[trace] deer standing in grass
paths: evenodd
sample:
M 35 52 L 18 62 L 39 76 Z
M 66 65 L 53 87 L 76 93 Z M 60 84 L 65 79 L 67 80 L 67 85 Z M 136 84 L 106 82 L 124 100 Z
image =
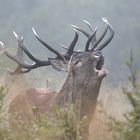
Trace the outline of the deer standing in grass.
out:
M 66 79 L 59 93 L 52 91 L 44 89 L 34 88 L 30 89 L 23 95 L 18 95 L 11 103 L 9 109 L 9 113 L 16 112 L 23 112 L 22 108 L 18 108 L 17 102 L 20 101 L 20 104 L 26 104 L 26 100 L 31 106 L 35 106 L 38 109 L 40 113 L 50 113 L 51 107 L 57 106 L 64 107 L 68 103 L 73 103 L 78 105 L 78 111 L 77 118 L 81 120 L 86 115 L 88 119 L 87 131 L 85 136 L 84 134 L 83 140 L 88 139 L 88 128 L 95 110 L 97 102 L 97 98 L 99 94 L 101 83 L 103 79 L 106 75 L 106 71 L 102 68 L 104 63 L 104 56 L 102 50 L 109 44 L 112 39 L 114 35 L 114 31 L 109 23 L 106 18 L 102 18 L 106 25 L 105 31 L 101 35 L 97 40 L 96 34 L 97 32 L 97 28 L 93 29 L 90 23 L 86 21 L 84 21 L 88 26 L 91 32 L 91 33 L 86 32 L 78 27 L 72 25 L 74 30 L 75 34 L 74 38 L 69 47 L 61 46 L 66 49 L 66 53 L 62 54 L 50 46 L 44 41 L 39 37 L 34 28 L 33 27 L 33 32 L 36 37 L 47 49 L 56 54 L 56 58 L 48 58 L 48 60 L 40 60 L 34 57 L 26 48 L 23 43 L 23 37 L 20 38 L 15 32 L 13 32 L 18 44 L 17 52 L 15 56 L 11 55 L 7 50 L 4 53 L 18 64 L 18 66 L 15 71 L 12 72 L 10 71 L 11 74 L 15 74 L 26 73 L 30 71 L 39 67 L 47 66 L 51 66 L 55 69 L 60 71 L 61 70 L 67 70 L 68 74 Z M 82 32 L 87 38 L 87 41 L 85 46 L 84 51 L 75 51 L 74 48 L 78 40 L 78 31 Z M 30 64 L 24 61 L 24 53 L 35 63 Z M 106 34 L 109 29 L 110 33 L 109 37 L 101 44 L 102 41 Z M 1 42 L 2 47 L 5 48 L 4 44 Z

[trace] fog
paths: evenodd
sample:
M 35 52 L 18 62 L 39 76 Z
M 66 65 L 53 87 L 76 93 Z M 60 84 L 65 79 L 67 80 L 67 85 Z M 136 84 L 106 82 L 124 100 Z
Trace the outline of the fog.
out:
M 113 39 L 109 45 L 103 50 L 105 57 L 105 67 L 108 71 L 108 75 L 106 79 L 111 85 L 119 84 L 127 79 L 127 70 L 124 62 L 128 59 L 130 49 L 133 48 L 135 59 L 135 66 L 139 71 L 140 67 L 139 63 L 140 49 L 140 1 L 138 0 L 75 0 L 53 0 L 49 1 L 43 0 L 0 0 L 0 39 L 5 43 L 7 47 L 16 48 L 16 42 L 13 36 L 12 31 L 16 31 L 20 35 L 24 35 L 24 43 L 27 48 L 37 57 L 42 59 L 46 59 L 53 56 L 53 54 L 47 50 L 37 41 L 32 32 L 31 28 L 34 27 L 42 38 L 52 46 L 56 49 L 62 52 L 65 51 L 57 44 L 61 43 L 68 46 L 74 35 L 74 33 L 70 24 L 76 25 L 88 31 L 88 29 L 82 20 L 85 19 L 91 23 L 94 27 L 98 25 L 98 36 L 100 35 L 105 27 L 104 23 L 102 22 L 101 17 L 106 17 L 115 30 L 115 35 Z M 60 77 L 65 74 L 57 72 L 51 68 L 46 67 L 39 69 L 29 73 L 28 75 L 32 74 L 35 80 L 43 81 L 38 83 L 44 83 L 47 78 L 50 82 L 50 83 L 55 81 L 57 76 Z M 82 34 L 79 34 L 80 36 L 76 49 L 84 50 L 86 39 Z M 5 64 L 5 58 L 1 57 L 1 71 L 6 70 L 6 67 L 11 67 L 10 62 Z M 9 59 L 6 60 L 9 61 Z

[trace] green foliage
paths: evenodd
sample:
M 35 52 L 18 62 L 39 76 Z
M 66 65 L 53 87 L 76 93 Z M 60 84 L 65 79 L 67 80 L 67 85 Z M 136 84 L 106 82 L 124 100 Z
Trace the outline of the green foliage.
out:
M 0 113 L 2 110 L 3 105 L 4 101 L 4 98 L 7 92 L 7 90 L 4 86 L 0 86 Z
M 0 140 L 81 140 L 82 138 L 81 133 L 85 133 L 83 131 L 83 126 L 85 125 L 86 121 L 86 117 L 81 121 L 77 121 L 76 115 L 75 106 L 71 104 L 72 105 L 68 105 L 64 108 L 54 108 L 53 112 L 51 115 L 45 114 L 41 116 L 37 116 L 27 120 L 28 119 L 23 119 L 17 112 L 11 115 L 4 112 L 3 107 L 4 98 L 6 94 L 7 91 L 5 87 L 1 86 L 0 89 L 0 136 Z M 34 114 L 37 114 L 37 110 L 33 107 Z
M 130 73 L 130 75 L 128 77 L 129 83 L 130 81 L 130 86 L 128 87 L 124 87 L 122 88 L 123 92 L 128 98 L 133 108 L 134 109 L 123 116 L 126 118 L 126 122 L 123 122 L 117 121 L 111 117 L 109 118 L 110 122 L 109 124 L 111 129 L 113 133 L 113 139 L 116 140 L 140 140 L 140 83 L 138 82 L 138 78 L 137 71 L 134 69 L 133 62 L 134 61 L 132 49 L 130 53 L 130 57 L 129 61 L 127 61 L 126 65 L 128 66 Z
M 127 96 L 130 102 L 133 107 L 133 111 L 128 113 L 129 114 L 125 114 L 125 117 L 127 120 L 128 121 L 127 126 L 126 132 L 124 134 L 124 138 L 125 140 L 129 140 L 133 139 L 138 140 L 140 139 L 140 85 L 137 79 L 138 78 L 137 73 L 137 72 L 133 67 L 133 60 L 134 62 L 133 53 L 131 49 L 130 58 L 129 64 L 128 62 L 127 65 L 130 71 L 129 81 L 130 81 L 132 88 L 131 86 L 131 90 L 124 88 L 123 87 L 123 91 Z

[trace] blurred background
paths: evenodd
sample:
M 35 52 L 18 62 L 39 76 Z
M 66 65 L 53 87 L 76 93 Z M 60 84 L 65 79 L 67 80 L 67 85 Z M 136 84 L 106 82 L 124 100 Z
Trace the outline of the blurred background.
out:
M 105 56 L 105 67 L 108 71 L 108 75 L 106 80 L 111 86 L 116 86 L 127 80 L 127 68 L 125 67 L 125 63 L 129 55 L 130 49 L 133 48 L 135 59 L 135 67 L 140 70 L 140 64 L 139 60 L 140 54 L 140 0 L 73 0 L 12 0 L 0 0 L 0 39 L 5 43 L 7 47 L 14 48 L 16 49 L 16 42 L 12 33 L 13 30 L 19 34 L 24 36 L 24 43 L 27 48 L 38 58 L 42 59 L 46 59 L 53 56 L 52 53 L 47 50 L 37 41 L 32 32 L 31 28 L 34 27 L 38 33 L 41 37 L 43 39 L 56 49 L 62 52 L 66 51 L 59 47 L 59 43 L 66 45 L 70 43 L 73 38 L 74 33 L 70 24 L 76 25 L 88 31 L 87 27 L 83 21 L 84 19 L 90 22 L 94 27 L 97 26 L 98 28 L 98 36 L 101 34 L 105 27 L 104 23 L 102 22 L 101 17 L 106 17 L 115 30 L 115 35 L 113 39 L 109 45 L 105 48 L 103 52 Z M 43 68 L 40 68 L 29 73 L 25 76 L 31 76 L 33 80 L 35 85 L 41 86 L 45 84 L 47 79 L 51 86 L 57 89 L 60 82 L 62 82 L 57 80 L 62 78 L 60 77 L 66 76 L 67 73 L 57 72 L 51 68 L 47 67 Z M 8 66 L 11 70 L 15 67 L 14 63 L 2 55 L 0 59 L 0 71 L 4 72 Z M 86 39 L 81 33 L 76 49 L 83 49 L 85 45 Z

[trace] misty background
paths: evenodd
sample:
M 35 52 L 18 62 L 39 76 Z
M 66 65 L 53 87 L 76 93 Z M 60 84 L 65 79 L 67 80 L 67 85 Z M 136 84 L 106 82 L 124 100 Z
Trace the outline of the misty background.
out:
M 97 26 L 98 27 L 98 31 L 97 35 L 99 36 L 102 32 L 106 26 L 101 19 L 101 17 L 106 17 L 115 30 L 115 35 L 113 39 L 109 45 L 103 50 L 105 57 L 105 67 L 108 71 L 108 75 L 106 79 L 110 85 L 117 85 L 123 82 L 127 79 L 127 69 L 125 63 L 129 56 L 130 49 L 133 48 L 135 59 L 135 67 L 140 71 L 140 64 L 139 60 L 140 54 L 140 0 L 74 0 L 53 0 L 49 1 L 45 0 L 0 0 L 0 40 L 4 42 L 7 47 L 14 48 L 16 49 L 16 41 L 12 33 L 13 30 L 17 32 L 19 35 L 24 36 L 24 43 L 27 48 L 38 58 L 43 59 L 54 56 L 51 52 L 46 49 L 42 45 L 34 36 L 31 28 L 34 27 L 39 35 L 44 40 L 53 47 L 62 52 L 66 52 L 59 46 L 59 42 L 65 45 L 69 45 L 74 36 L 73 30 L 70 24 L 73 24 L 88 31 L 87 27 L 83 21 L 84 19 L 90 22 L 94 27 Z M 39 68 L 28 73 L 26 76 L 31 76 L 37 86 L 44 85 L 47 79 L 52 87 L 57 88 L 56 85 L 60 83 L 62 78 L 60 78 L 66 76 L 66 73 L 62 72 L 58 72 L 48 67 Z M 0 59 L 0 71 L 3 72 L 5 71 L 7 67 L 14 69 L 15 66 L 13 62 L 7 59 L 3 54 Z M 86 37 L 79 33 L 79 40 L 76 46 L 76 49 L 84 49 L 86 41 Z

